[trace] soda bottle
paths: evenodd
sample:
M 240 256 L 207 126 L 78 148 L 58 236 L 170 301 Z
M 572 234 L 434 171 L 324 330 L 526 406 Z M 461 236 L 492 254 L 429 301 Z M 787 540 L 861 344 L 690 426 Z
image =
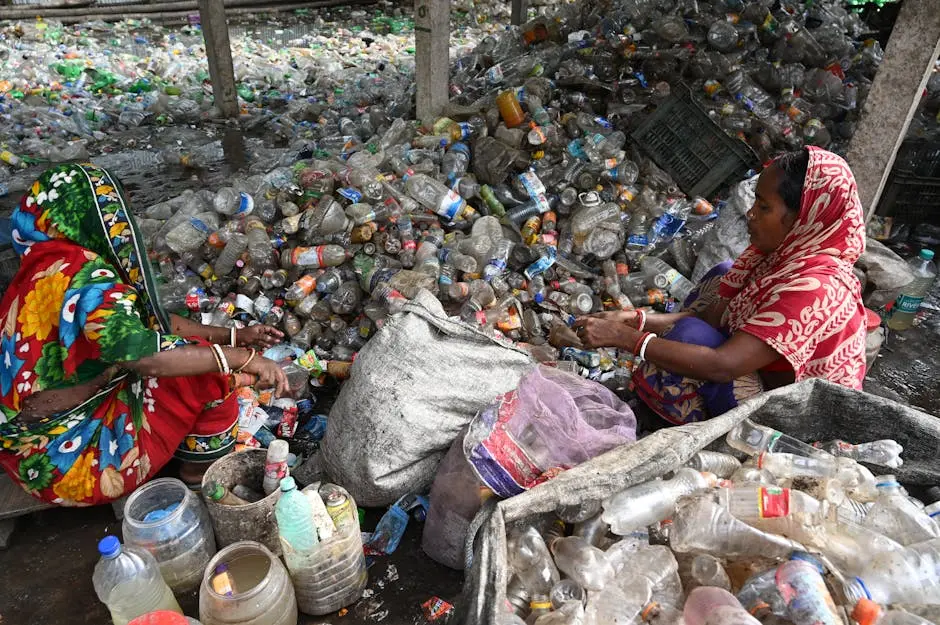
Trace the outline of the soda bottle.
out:
M 940 602 L 940 537 L 893 550 L 867 554 L 865 565 L 855 578 L 848 581 L 844 586 L 844 593 L 849 602 L 856 602 L 862 599 L 870 599 L 878 603 L 918 603 L 936 605 Z
M 646 256 L 641 261 L 641 269 L 652 286 L 667 290 L 679 303 L 684 302 L 694 288 L 694 284 L 684 276 L 660 258 Z
M 908 264 L 915 276 L 914 280 L 904 287 L 896 300 L 887 324 L 890 329 L 901 331 L 912 327 L 914 318 L 924 298 L 931 288 L 937 276 L 937 265 L 933 262 L 934 252 L 928 249 L 922 249 L 917 256 L 909 260 Z
M 329 244 L 310 247 L 303 247 L 299 246 L 283 250 L 281 257 L 281 264 L 283 268 L 288 269 L 295 267 L 305 267 L 322 268 L 342 265 L 347 259 L 347 251 L 341 245 Z
M 238 191 L 230 187 L 226 187 L 219 190 L 213 201 L 213 208 L 220 214 L 228 216 L 237 215 L 246 215 L 252 212 L 254 208 L 254 199 L 247 193 Z
M 132 546 L 122 546 L 117 537 L 108 535 L 98 543 L 98 550 L 101 557 L 94 569 L 93 583 L 98 599 L 108 607 L 114 625 L 125 625 L 134 618 L 157 610 L 166 610 L 183 614 L 171 590 L 162 577 L 156 560 L 147 550 Z
M 405 180 L 405 186 L 408 194 L 426 208 L 450 221 L 470 219 L 475 213 L 458 194 L 436 180 L 423 174 L 410 174 Z
M 289 446 L 286 440 L 277 439 L 270 443 L 267 452 L 264 475 L 263 488 L 265 494 L 270 494 L 277 490 L 282 480 L 288 473 L 287 460 L 289 452 Z
M 441 173 L 451 182 L 466 174 L 470 161 L 470 149 L 465 143 L 459 142 L 451 145 L 448 149 L 443 158 L 441 166 Z

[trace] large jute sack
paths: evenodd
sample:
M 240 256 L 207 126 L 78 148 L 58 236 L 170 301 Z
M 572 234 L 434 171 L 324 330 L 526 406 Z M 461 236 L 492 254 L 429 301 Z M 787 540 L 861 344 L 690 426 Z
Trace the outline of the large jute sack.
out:
M 432 484 L 438 464 L 462 428 L 497 395 L 515 388 L 520 377 L 535 365 L 526 352 L 447 315 L 438 300 L 427 291 L 421 291 L 363 347 L 330 413 L 321 451 L 325 470 L 334 481 L 347 489 L 361 506 L 387 506 L 406 493 L 424 491 Z

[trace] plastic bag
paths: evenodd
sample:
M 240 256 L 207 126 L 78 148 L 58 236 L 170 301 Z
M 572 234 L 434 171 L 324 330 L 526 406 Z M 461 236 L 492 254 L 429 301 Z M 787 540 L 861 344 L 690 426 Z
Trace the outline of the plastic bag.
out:
M 495 402 L 480 412 L 472 421 L 464 441 L 464 451 L 468 460 L 482 482 L 502 498 L 514 496 L 566 470 L 616 447 L 636 441 L 636 419 L 631 409 L 604 386 L 541 364 L 522 378 L 517 389 L 499 396 Z

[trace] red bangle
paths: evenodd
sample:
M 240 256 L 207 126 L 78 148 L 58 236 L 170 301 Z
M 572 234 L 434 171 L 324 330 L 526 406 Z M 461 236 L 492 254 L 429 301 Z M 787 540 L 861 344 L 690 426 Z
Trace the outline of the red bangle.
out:
M 633 355 L 638 355 L 642 344 L 646 337 L 653 333 L 649 332 L 646 332 L 641 334 L 634 347 L 632 351 Z
M 637 330 L 642 333 L 645 327 L 646 317 L 646 313 L 641 309 L 637 309 L 637 312 L 639 319 Z

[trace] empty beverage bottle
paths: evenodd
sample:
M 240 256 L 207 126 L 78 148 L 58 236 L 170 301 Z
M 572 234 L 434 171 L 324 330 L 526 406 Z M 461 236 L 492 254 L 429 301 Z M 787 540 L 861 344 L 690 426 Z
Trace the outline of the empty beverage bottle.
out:
M 736 458 L 728 454 L 706 450 L 702 450 L 693 455 L 688 462 L 688 466 L 698 471 L 711 473 L 721 478 L 728 478 L 741 467 L 741 462 Z
M 940 537 L 898 549 L 871 554 L 866 554 L 864 567 L 854 579 L 848 581 L 844 587 L 844 594 L 851 603 L 866 598 L 882 604 L 893 603 L 904 603 L 940 605 Z
M 776 578 L 777 566 L 755 574 L 745 581 L 736 597 L 750 613 L 756 615 L 761 610 L 767 615 L 771 614 L 782 617 L 787 615 L 787 606 L 776 585 Z
M 320 268 L 340 266 L 348 259 L 347 251 L 342 245 L 328 244 L 310 247 L 304 247 L 300 246 L 286 249 L 281 254 L 281 264 L 283 268 L 300 267 Z
M 641 268 L 650 285 L 666 290 L 680 303 L 684 301 L 694 288 L 694 284 L 662 259 L 647 256 L 641 260 Z
M 553 609 L 557 610 L 562 605 L 568 602 L 575 601 L 583 604 L 586 597 L 586 592 L 577 581 L 570 579 L 564 579 L 555 584 L 552 588 L 549 596 Z
M 838 457 L 850 458 L 859 462 L 863 462 L 895 468 L 902 466 L 903 461 L 900 456 L 904 448 L 894 440 L 886 439 L 856 444 L 852 444 L 838 439 L 830 441 L 813 443 L 815 447 Z
M 798 555 L 777 567 L 776 582 L 779 593 L 787 604 L 788 615 L 794 625 L 841 625 L 842 620 L 817 565 Z
M 445 154 L 441 163 L 441 172 L 450 183 L 467 173 L 468 168 L 470 161 L 470 148 L 465 143 L 459 142 L 450 146 Z
M 938 270 L 933 260 L 934 252 L 928 249 L 922 249 L 918 255 L 908 260 L 908 264 L 915 277 L 913 281 L 903 287 L 893 306 L 887 325 L 890 329 L 899 331 L 909 329 L 912 325 L 917 312 L 924 298 L 930 290 L 937 277 Z
M 232 233 L 213 265 L 216 276 L 225 277 L 233 271 L 237 263 L 244 253 L 248 246 L 248 240 L 244 234 L 238 233 Z
M 759 621 L 749 614 L 731 593 L 721 588 L 707 587 L 699 587 L 690 592 L 683 610 L 683 614 L 686 625 L 760 625 Z
M 254 199 L 248 193 L 240 192 L 230 187 L 226 187 L 219 190 L 213 201 L 213 208 L 220 214 L 228 216 L 239 215 L 246 215 L 252 212 L 254 208 Z
M 605 522 L 610 525 L 611 532 L 618 535 L 626 535 L 635 530 L 655 523 L 671 516 L 675 510 L 676 502 L 683 496 L 709 487 L 709 482 L 700 472 L 690 468 L 683 468 L 678 470 L 673 478 L 668 480 L 656 479 L 628 488 L 602 502 L 604 510 L 602 517 Z
M 279 537 L 288 569 L 292 572 L 300 570 L 305 564 L 305 560 L 317 550 L 319 541 L 311 504 L 307 496 L 298 489 L 293 477 L 287 476 L 280 483 L 281 495 L 275 506 L 275 515 L 277 522 Z
M 690 574 L 691 577 L 696 586 L 709 586 L 722 588 L 731 591 L 731 582 L 722 562 L 717 558 L 709 554 L 699 554 L 692 560 Z
M 270 494 L 279 488 L 283 478 L 287 476 L 288 470 L 287 462 L 289 453 L 289 446 L 286 440 L 278 439 L 270 442 L 267 452 L 265 463 L 263 483 L 263 489 L 266 494 Z
M 556 538 L 551 542 L 550 549 L 558 569 L 575 581 L 583 588 L 590 591 L 597 591 L 601 590 L 614 579 L 615 573 L 604 552 L 590 544 L 587 540 L 579 536 L 573 536 L 562 538 Z
M 251 503 L 239 497 L 227 489 L 225 486 L 218 482 L 210 482 L 203 493 L 211 500 L 221 504 L 234 506 L 245 505 Z
M 261 271 L 272 264 L 273 247 L 267 232 L 267 227 L 261 219 L 254 215 L 250 215 L 246 220 L 245 225 L 245 235 L 247 239 L 247 247 L 253 269 Z
M 190 217 L 175 227 L 166 234 L 165 240 L 166 244 L 173 252 L 180 254 L 193 250 L 205 243 L 209 236 L 215 229 L 211 221 L 204 219 L 207 214 L 203 213 L 198 216 Z
M 510 536 L 507 547 L 509 563 L 521 581 L 523 586 L 528 592 L 532 603 L 548 603 L 551 590 L 560 580 L 559 574 L 548 548 L 541 535 L 536 528 L 531 526 Z
M 430 177 L 423 174 L 414 174 L 405 176 L 405 185 L 407 193 L 424 207 L 439 215 L 448 221 L 469 220 L 476 214 L 474 210 L 468 206 L 465 200 L 445 185 Z
M 878 493 L 873 505 L 864 518 L 863 525 L 884 535 L 905 546 L 924 541 L 940 536 L 940 529 L 935 521 L 908 498 L 893 475 L 884 475 L 877 478 L 876 486 Z
M 750 456 L 758 455 L 763 452 L 786 453 L 809 457 L 832 459 L 831 455 L 812 446 L 772 428 L 755 423 L 749 419 L 745 419 L 728 432 L 726 442 L 732 447 Z
M 850 617 L 860 625 L 933 625 L 932 622 L 915 614 L 900 610 L 887 610 L 875 602 L 867 599 L 863 599 L 857 602 Z
M 122 546 L 117 537 L 107 536 L 98 543 L 98 550 L 101 557 L 95 567 L 93 578 L 93 583 L 98 599 L 108 607 L 114 625 L 126 625 L 130 620 L 153 611 L 166 610 L 183 614 L 170 588 L 162 578 L 159 567 L 153 555 L 143 549 L 130 546 Z

